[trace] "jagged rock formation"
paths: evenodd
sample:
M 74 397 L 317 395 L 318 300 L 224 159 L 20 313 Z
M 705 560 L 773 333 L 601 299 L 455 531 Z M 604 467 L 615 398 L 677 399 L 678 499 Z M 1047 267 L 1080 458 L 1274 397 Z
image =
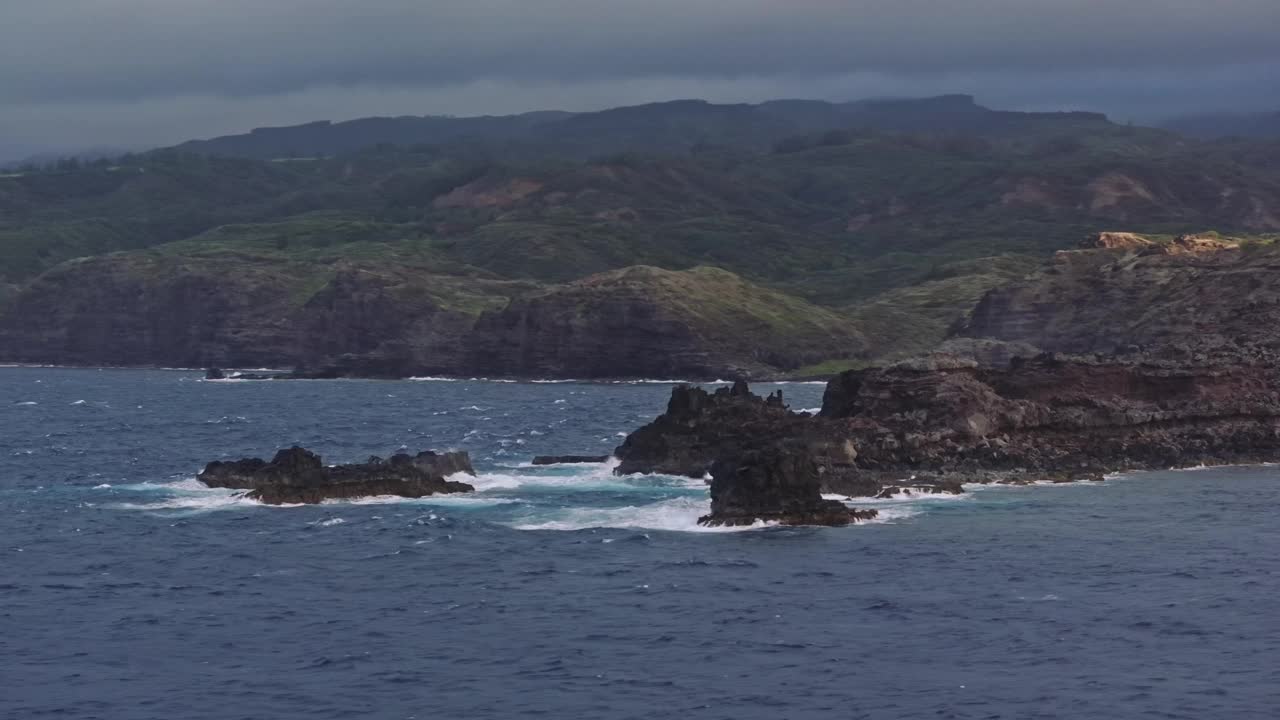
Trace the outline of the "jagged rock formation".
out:
M 658 473 L 700 478 L 712 474 L 715 462 L 742 457 L 745 453 L 786 440 L 803 447 L 816 466 L 821 491 L 855 497 L 872 497 L 882 494 L 887 488 L 910 487 L 922 492 L 964 492 L 957 484 L 931 480 L 872 476 L 859 472 L 856 463 L 858 452 L 852 440 L 809 415 L 790 412 L 780 391 L 764 399 L 751 393 L 745 381 L 710 392 L 697 387 L 681 386 L 674 388 L 666 412 L 647 425 L 630 434 L 613 454 L 621 461 L 615 474 Z
M 314 504 L 325 500 L 387 495 L 414 498 L 444 493 L 472 492 L 473 486 L 446 478 L 459 473 L 475 475 L 468 456 L 465 452 L 436 453 L 428 451 L 417 455 L 397 454 L 386 460 L 374 457 L 365 463 L 326 467 L 319 456 L 298 446 L 278 452 L 270 462 L 255 458 L 229 462 L 216 461 L 208 464 L 197 478 L 209 487 L 249 490 L 247 496 L 267 504 Z
M 804 417 L 788 411 L 780 394 L 764 398 L 753 395 L 745 382 L 736 382 L 733 386 L 720 388 L 712 394 L 699 387 L 679 386 L 673 389 L 666 412 L 649 424 L 630 434 L 613 453 L 620 461 L 616 474 L 655 473 L 700 478 L 706 476 L 717 458 L 738 456 L 762 437 L 774 434 L 788 436 L 798 433 Z
M 858 510 L 850 508 L 838 501 L 822 499 L 821 482 L 817 467 L 805 448 L 775 446 L 763 449 L 754 449 L 720 459 L 713 465 L 711 487 L 711 513 L 698 519 L 700 524 L 715 526 L 751 525 L 757 522 L 774 522 L 785 525 L 821 525 L 838 526 L 875 518 L 878 514 L 876 510 Z
M 786 443 L 814 464 L 815 483 L 825 492 L 888 497 L 901 492 L 962 492 L 961 482 L 1023 482 L 1100 479 L 1106 472 L 1280 460 L 1280 367 L 1246 357 L 1234 361 L 1186 362 L 1044 355 L 1030 360 L 1015 360 L 1007 369 L 981 367 L 973 360 L 937 356 L 887 367 L 841 374 L 829 384 L 821 414 L 813 418 L 788 412 L 778 404 L 752 395 L 742 385 L 710 395 L 696 388 L 675 388 L 667 413 L 631 435 L 617 450 L 621 472 L 662 472 L 694 475 L 712 464 L 740 462 L 756 449 Z M 747 473 L 742 483 L 758 484 L 758 475 Z
M 820 419 L 821 433 L 850 438 L 858 453 L 855 464 L 860 474 L 872 477 L 924 472 L 944 479 L 1029 481 L 1098 478 L 1111 471 L 1270 461 L 1280 457 L 1280 370 L 1270 363 L 1185 363 L 1046 355 L 1027 361 L 1015 361 L 1009 369 L 981 368 L 970 362 L 911 364 L 844 374 L 829 386 Z
M 1104 233 L 1089 242 L 1090 249 L 1059 252 L 1046 268 L 1022 281 L 987 293 L 958 333 L 959 337 L 1020 343 L 1051 352 L 1122 354 L 1160 358 L 1204 359 L 1213 356 L 1270 356 L 1280 347 L 1280 252 L 1270 247 L 1244 246 L 1232 240 L 1210 236 L 1184 236 L 1162 243 L 1134 234 Z

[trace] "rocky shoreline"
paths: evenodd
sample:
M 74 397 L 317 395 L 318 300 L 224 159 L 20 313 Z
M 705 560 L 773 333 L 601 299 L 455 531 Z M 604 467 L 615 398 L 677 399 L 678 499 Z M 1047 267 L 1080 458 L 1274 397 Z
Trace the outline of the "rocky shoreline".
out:
M 777 395 L 761 399 L 743 383 L 711 393 L 688 385 L 674 388 L 666 413 L 630 435 L 616 451 L 619 473 L 652 472 L 711 478 L 712 495 L 735 499 L 714 506 L 707 524 L 740 524 L 757 520 L 799 524 L 848 524 L 843 516 L 827 517 L 813 504 L 824 492 L 856 497 L 891 497 L 904 492 L 963 492 L 962 483 L 1026 483 L 1101 479 L 1106 473 L 1193 466 L 1258 463 L 1280 459 L 1280 373 L 1274 364 L 1249 361 L 1203 363 L 1046 354 L 1002 368 L 981 367 L 971 359 L 937 355 L 878 369 L 843 373 L 829 384 L 819 416 L 790 412 Z M 792 506 L 812 511 L 790 512 Z

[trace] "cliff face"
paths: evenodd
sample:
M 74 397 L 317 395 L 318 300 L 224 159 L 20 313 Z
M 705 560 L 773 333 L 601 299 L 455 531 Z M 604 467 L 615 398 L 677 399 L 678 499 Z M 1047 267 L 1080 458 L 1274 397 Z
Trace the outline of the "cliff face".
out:
M 376 377 L 399 377 L 416 373 L 453 373 L 464 366 L 466 346 L 474 318 L 466 313 L 444 308 L 429 294 L 430 280 L 421 278 L 418 283 L 406 283 L 396 276 L 377 272 L 343 271 L 306 302 L 298 313 L 302 327 L 301 342 L 294 362 L 305 370 L 325 374 Z
M 300 334 L 289 318 L 287 288 L 291 282 L 286 268 L 257 265 L 251 273 L 234 264 L 206 263 L 195 269 L 181 269 L 160 261 L 109 256 L 72 262 L 50 271 L 11 299 L 0 319 L 0 355 L 10 361 L 76 364 L 187 366 L 208 365 L 255 366 L 284 364 L 295 356 Z
M 547 376 L 607 377 L 623 374 L 644 377 L 747 377 L 773 374 L 834 357 L 849 357 L 865 352 L 865 343 L 847 320 L 808 303 L 754 286 L 728 272 L 705 267 L 677 273 L 647 266 L 596 275 L 531 297 L 515 299 L 505 310 L 482 315 L 475 329 L 471 366 L 487 374 Z
M 1004 473 L 1029 479 L 1095 477 L 1109 471 L 1268 461 L 1280 458 L 1280 374 L 1270 362 L 1167 362 L 1107 359 L 1100 360 L 1048 355 L 1014 363 L 1010 369 L 979 368 L 969 363 L 908 363 L 888 368 L 847 374 L 829 386 L 822 413 L 830 432 L 850 433 L 858 450 L 857 466 L 869 472 L 927 472 L 981 476 Z
M 1280 252 L 1266 248 L 1246 248 L 1214 238 L 1184 238 L 1160 245 L 1130 234 L 1105 233 L 1096 240 L 1097 248 L 1060 252 L 1046 269 L 1020 282 L 991 291 L 981 300 L 959 336 L 1027 343 L 1048 351 L 1073 353 L 1145 351 L 1177 356 L 1237 347 L 1280 348 Z
M 47 273 L 8 301 L 0 315 L 0 360 L 73 364 L 254 367 L 297 367 L 304 376 L 400 377 L 417 374 L 497 375 L 531 377 L 710 377 L 770 375 L 828 359 L 858 356 L 866 347 L 849 320 L 799 300 L 748 283 L 728 272 L 705 268 L 681 272 L 635 267 L 529 292 L 531 284 L 430 274 L 411 267 L 381 265 L 324 267 L 286 261 L 242 263 L 231 257 L 193 260 L 141 252 L 71 262 Z

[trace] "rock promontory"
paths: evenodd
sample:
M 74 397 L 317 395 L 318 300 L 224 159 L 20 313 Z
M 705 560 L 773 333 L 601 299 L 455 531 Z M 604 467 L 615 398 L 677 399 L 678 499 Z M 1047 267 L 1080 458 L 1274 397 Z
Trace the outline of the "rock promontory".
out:
M 779 400 L 756 397 L 743 385 L 711 393 L 692 387 L 675 387 L 666 413 L 629 436 L 615 452 L 621 462 L 617 472 L 656 472 L 697 476 L 710 470 L 714 509 L 708 521 L 733 523 L 770 517 L 784 523 L 827 524 L 814 500 L 822 492 L 858 497 L 892 497 L 902 493 L 963 492 L 962 483 L 1020 483 L 1100 479 L 1109 472 L 1275 461 L 1280 458 L 1280 367 L 1245 356 L 1229 363 L 1220 358 L 1202 362 L 1045 354 L 1029 360 L 1016 359 L 1006 368 L 987 368 L 965 358 L 934 357 L 840 375 L 829 384 L 819 416 L 790 413 Z

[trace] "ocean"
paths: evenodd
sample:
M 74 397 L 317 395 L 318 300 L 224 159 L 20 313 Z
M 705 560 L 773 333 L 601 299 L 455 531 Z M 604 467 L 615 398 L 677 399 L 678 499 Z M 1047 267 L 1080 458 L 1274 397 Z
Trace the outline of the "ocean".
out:
M 475 380 L 206 382 L 192 372 L 0 367 L 0 717 L 135 720 L 341 718 L 736 718 L 1276 718 L 1280 709 L 1280 467 L 1225 468 L 1130 474 L 1093 484 L 976 488 L 964 496 L 868 502 L 883 512 L 876 522 L 845 528 L 700 529 L 695 519 L 709 509 L 705 483 L 678 477 L 613 477 L 611 465 L 530 467 L 534 454 L 607 454 L 627 433 L 663 411 L 671 384 L 515 383 Z M 264 507 L 193 479 L 207 460 L 269 455 L 295 443 L 340 463 L 401 451 L 467 449 L 479 472 L 476 494 L 411 500 L 377 498 L 307 507 Z M 820 406 L 822 385 L 773 385 L 796 410 Z

